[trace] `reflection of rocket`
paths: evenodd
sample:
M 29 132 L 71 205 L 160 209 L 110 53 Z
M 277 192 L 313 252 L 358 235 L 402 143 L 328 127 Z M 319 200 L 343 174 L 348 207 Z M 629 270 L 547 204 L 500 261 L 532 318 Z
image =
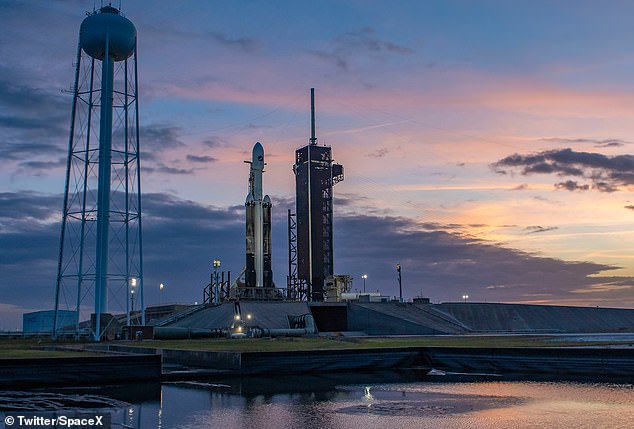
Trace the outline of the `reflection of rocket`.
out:
M 250 163 L 249 190 L 245 203 L 246 209 L 246 266 L 245 279 L 247 287 L 273 287 L 271 264 L 271 202 L 268 195 L 262 196 L 262 174 L 264 170 L 264 151 L 262 146 L 259 142 L 254 145 L 252 153 L 252 160 L 245 162 Z

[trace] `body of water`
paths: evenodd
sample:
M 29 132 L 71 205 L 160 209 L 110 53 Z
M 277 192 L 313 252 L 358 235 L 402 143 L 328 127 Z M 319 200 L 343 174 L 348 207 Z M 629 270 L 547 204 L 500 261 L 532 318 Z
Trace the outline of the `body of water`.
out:
M 458 376 L 426 376 L 413 373 L 383 373 L 378 374 L 229 379 L 219 382 L 193 381 L 93 389 L 40 390 L 25 392 L 0 392 L 1 417 L 11 412 L 7 408 L 27 410 L 53 408 L 69 411 L 101 410 L 112 414 L 112 427 L 149 428 L 278 428 L 282 429 L 309 428 L 365 429 L 406 428 L 508 428 L 521 429 L 536 428 L 613 429 L 634 427 L 634 384 L 618 382 L 542 381 L 505 380 L 488 377 Z

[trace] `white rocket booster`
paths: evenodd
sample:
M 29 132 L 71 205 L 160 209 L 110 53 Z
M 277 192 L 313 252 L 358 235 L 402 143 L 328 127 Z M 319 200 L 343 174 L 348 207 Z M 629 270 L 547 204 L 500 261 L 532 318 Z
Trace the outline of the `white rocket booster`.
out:
M 263 197 L 262 186 L 262 176 L 264 169 L 264 151 L 262 146 L 258 141 L 253 148 L 251 161 L 244 161 L 250 164 L 249 189 L 245 204 L 246 208 L 246 272 L 245 278 L 247 287 L 272 287 L 272 282 L 270 245 L 271 229 L 270 219 L 271 213 L 271 204 L 268 195 Z

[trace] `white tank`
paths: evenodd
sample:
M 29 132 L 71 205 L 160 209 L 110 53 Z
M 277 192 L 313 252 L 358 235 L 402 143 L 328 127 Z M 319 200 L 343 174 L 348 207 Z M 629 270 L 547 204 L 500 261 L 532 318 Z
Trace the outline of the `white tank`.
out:
M 85 18 L 80 27 L 80 45 L 85 52 L 92 57 L 99 60 L 103 60 L 106 49 L 106 41 L 109 45 L 109 56 L 116 61 L 121 61 L 130 57 L 135 50 L 136 42 L 136 29 L 132 22 L 126 18 L 120 15 L 118 10 L 111 6 L 106 6 L 101 8 L 99 12 Z

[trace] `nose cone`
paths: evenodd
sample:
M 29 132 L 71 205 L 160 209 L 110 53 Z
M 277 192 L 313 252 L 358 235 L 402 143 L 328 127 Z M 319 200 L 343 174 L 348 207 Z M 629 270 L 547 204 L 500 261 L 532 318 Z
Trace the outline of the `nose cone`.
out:
M 245 204 L 247 206 L 253 205 L 255 204 L 255 200 L 253 196 L 252 192 L 249 192 L 246 199 Z
M 262 145 L 258 142 L 254 145 L 252 153 L 252 167 L 258 169 L 263 170 L 264 166 L 264 151 Z
M 268 195 L 265 195 L 264 199 L 263 197 L 263 205 L 266 207 L 271 207 L 271 200 L 269 196 Z

